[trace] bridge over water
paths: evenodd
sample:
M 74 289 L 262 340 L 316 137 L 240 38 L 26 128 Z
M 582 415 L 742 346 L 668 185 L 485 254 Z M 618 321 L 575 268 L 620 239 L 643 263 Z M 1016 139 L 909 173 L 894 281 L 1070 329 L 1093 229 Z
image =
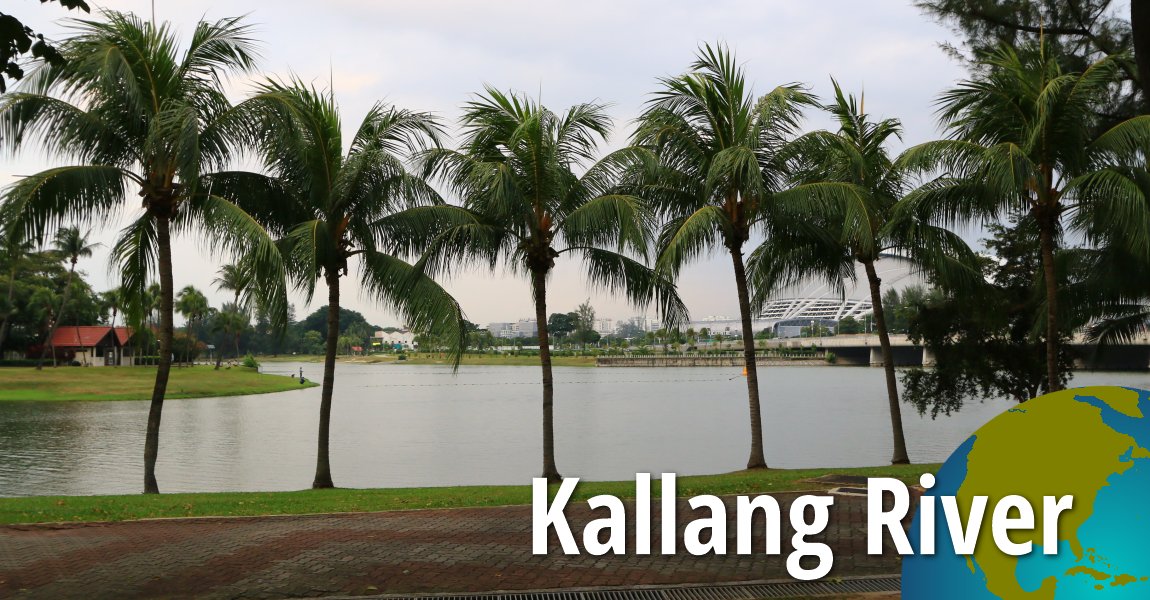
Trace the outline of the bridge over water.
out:
M 1088 343 L 1080 334 L 1070 343 L 1075 352 L 1076 367 L 1100 370 L 1150 370 L 1150 334 L 1145 333 L 1128 343 L 1117 345 L 1100 346 Z M 806 338 L 791 338 L 766 340 L 766 349 L 794 348 L 815 346 L 834 353 L 838 364 L 879 366 L 883 364 L 879 340 L 877 334 L 861 334 Z M 905 334 L 892 334 L 891 339 L 893 360 L 897 366 L 932 366 L 935 362 L 933 355 L 926 348 L 912 343 Z

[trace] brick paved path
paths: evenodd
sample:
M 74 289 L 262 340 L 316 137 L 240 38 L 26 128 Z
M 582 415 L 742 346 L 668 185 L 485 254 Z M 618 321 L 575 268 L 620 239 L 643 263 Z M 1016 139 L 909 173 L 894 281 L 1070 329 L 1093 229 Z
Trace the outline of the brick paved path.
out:
M 565 556 L 553 537 L 549 556 L 531 555 L 531 511 L 530 506 L 334 515 L 141 521 L 109 524 L 0 527 L 0 597 L 57 598 L 146 598 L 151 597 L 270 598 L 417 592 L 478 591 L 679 583 L 730 582 L 788 578 L 784 562 L 791 549 L 787 507 L 795 494 L 778 494 L 783 510 L 783 556 L 765 556 L 761 540 L 756 540 L 755 555 L 736 556 L 733 499 L 728 499 L 728 556 L 693 557 L 682 549 L 674 556 Z M 836 556 L 831 577 L 896 573 L 901 569 L 897 555 L 870 556 L 865 553 L 865 498 L 836 496 L 830 524 L 824 534 L 813 539 L 829 543 Z M 593 514 L 583 502 L 571 502 L 566 513 L 579 544 L 584 523 L 605 513 Z M 683 502 L 679 511 L 679 536 L 692 511 Z M 653 550 L 659 551 L 658 524 L 652 535 Z

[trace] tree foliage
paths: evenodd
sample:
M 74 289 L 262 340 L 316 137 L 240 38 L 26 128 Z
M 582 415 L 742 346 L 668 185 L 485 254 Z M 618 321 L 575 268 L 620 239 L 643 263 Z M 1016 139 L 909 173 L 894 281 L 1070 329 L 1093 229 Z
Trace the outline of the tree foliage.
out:
M 1003 46 L 1022 47 L 1044 42 L 1066 72 L 1081 72 L 1097 61 L 1110 56 L 1120 64 L 1121 79 L 1110 87 L 1108 96 L 1094 108 L 1118 121 L 1144 112 L 1139 104 L 1146 98 L 1142 82 L 1150 84 L 1150 54 L 1145 47 L 1150 40 L 1144 8 L 1139 12 L 1140 1 L 1130 2 L 1128 10 L 1123 3 L 1112 0 L 918 0 L 914 3 L 926 13 L 951 28 L 962 37 L 961 47 L 948 43 L 942 45 L 948 52 L 976 68 L 979 58 L 992 54 Z
M 43 35 L 35 32 L 13 15 L 0 12 L 0 86 L 0 93 L 7 91 L 7 81 L 22 79 L 25 73 L 19 60 L 22 55 L 30 54 L 31 58 L 43 60 L 55 66 L 62 66 L 65 60 L 56 47 L 46 40 Z M 61 5 L 69 10 L 77 9 L 90 13 L 90 8 L 84 0 L 58 0 Z M 43 3 L 57 0 L 39 0 Z
M 984 242 L 995 258 L 984 260 L 982 267 L 988 284 L 959 296 L 935 290 L 928 295 L 917 293 L 900 304 L 909 312 L 909 337 L 914 343 L 924 345 L 935 358 L 935 367 L 928 369 L 911 369 L 902 375 L 906 400 L 924 413 L 929 411 L 932 417 L 960 410 L 965 402 L 975 399 L 1010 398 L 1022 403 L 1047 389 L 1044 316 L 1045 307 L 1042 264 L 1037 252 L 1039 243 L 1037 227 L 1033 221 L 1023 220 L 1008 227 L 996 224 L 987 226 L 993 237 Z M 1059 268 L 1060 288 L 1064 290 L 1084 273 L 1064 259 Z M 1072 361 L 1066 346 L 1061 344 L 1058 365 L 1059 385 L 1064 386 L 1069 379 Z M 1067 342 L 1071 328 L 1082 321 L 1068 318 L 1062 321 L 1060 337 Z M 1073 257 L 1069 251 L 1061 255 L 1062 259 Z

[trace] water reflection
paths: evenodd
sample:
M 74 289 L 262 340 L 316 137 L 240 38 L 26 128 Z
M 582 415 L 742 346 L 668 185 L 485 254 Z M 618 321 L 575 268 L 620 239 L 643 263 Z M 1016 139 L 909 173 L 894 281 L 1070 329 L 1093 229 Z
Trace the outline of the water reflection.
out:
M 462 367 L 457 375 L 444 366 L 340 365 L 336 386 L 332 430 L 332 469 L 337 485 L 352 487 L 375 487 L 526 483 L 540 471 L 540 387 L 537 367 Z M 558 466 L 563 474 L 591 479 L 629 479 L 641 471 L 698 474 L 731 471 L 745 464 L 749 444 L 745 384 L 737 369 L 610 369 L 556 368 L 556 437 Z M 270 395 L 170 401 L 165 407 L 158 475 L 162 491 L 287 490 L 306 488 L 313 477 L 319 388 Z M 147 402 L 99 402 L 95 403 L 7 403 L 0 406 L 0 495 L 136 493 L 141 489 L 143 439 Z M 881 369 L 835 367 L 767 368 L 762 382 L 767 461 L 777 467 L 882 465 L 890 458 L 889 427 Z M 906 414 L 906 433 L 913 461 L 941 461 L 977 427 L 1011 405 L 1006 400 L 971 405 L 956 416 L 934 420 Z M 1111 384 L 1150 387 L 1150 374 L 1084 373 L 1075 378 L 1074 385 Z M 296 374 L 301 364 L 273 364 L 269 370 Z M 303 364 L 305 376 L 319 380 L 321 364 Z

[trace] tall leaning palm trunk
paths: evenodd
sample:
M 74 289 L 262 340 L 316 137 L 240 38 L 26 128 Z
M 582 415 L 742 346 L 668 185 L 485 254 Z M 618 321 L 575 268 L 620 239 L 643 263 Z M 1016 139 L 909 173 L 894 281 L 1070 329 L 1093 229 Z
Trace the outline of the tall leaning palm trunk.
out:
M 317 460 L 315 476 L 311 487 L 318 489 L 334 487 L 330 463 L 330 429 L 332 402 L 334 393 L 335 371 L 340 329 L 340 287 L 338 273 L 329 273 L 324 275 L 328 292 L 328 311 L 326 325 L 324 368 L 321 392 L 321 401 L 317 445 Z
M 157 267 L 160 289 L 159 353 L 156 377 L 150 403 L 146 432 L 144 453 L 145 465 L 145 493 L 159 494 L 159 489 L 155 471 L 159 450 L 159 435 L 164 400 L 171 370 L 174 329 L 173 321 L 174 303 L 174 287 L 169 217 L 156 218 L 157 248 Z
M 906 445 L 894 362 L 884 308 L 882 302 L 881 282 L 873 261 L 868 259 L 863 264 L 867 278 L 873 310 L 873 315 L 876 331 L 879 337 L 888 401 L 888 407 L 891 423 L 893 452 L 891 464 L 909 464 L 910 460 Z
M 555 460 L 554 443 L 554 384 L 547 318 L 548 318 L 546 297 L 548 269 L 536 268 L 531 273 L 533 299 L 535 310 L 540 351 L 540 362 L 542 377 L 543 399 L 542 398 L 543 427 L 542 477 L 554 482 L 561 479 Z
M 138 325 L 152 308 L 144 302 L 151 273 L 158 274 L 159 358 L 145 438 L 144 493 L 159 493 L 155 473 L 162 408 L 172 361 L 173 309 L 173 261 L 171 245 L 172 234 L 196 230 L 206 235 L 221 252 L 244 253 L 262 264 L 274 265 L 278 256 L 266 235 L 230 201 L 199 185 L 204 174 L 229 162 L 236 125 L 222 86 L 226 76 L 254 69 L 253 45 L 248 28 L 235 18 L 197 25 L 184 49 L 167 24 L 152 24 L 129 14 L 103 10 L 101 21 L 73 20 L 72 37 L 60 46 L 67 61 L 62 65 L 45 65 L 23 81 L 20 90 L 0 99 L 0 139 L 11 148 L 35 139 L 49 152 L 77 160 L 75 165 L 51 169 L 22 179 L 7 191 L 3 217 L 32 238 L 61 221 L 83 223 L 101 220 L 117 213 L 116 205 L 130 197 L 141 210 L 122 232 L 111 253 L 119 265 L 132 319 Z M 286 298 L 280 296 L 274 301 L 277 322 L 286 320 Z
M 749 419 L 752 436 L 750 454 L 747 465 L 748 469 L 767 468 L 762 430 L 763 430 L 760 395 L 750 298 L 750 291 L 743 254 L 743 243 L 733 244 L 728 246 L 732 261 L 740 314 L 745 376 L 748 392 Z

